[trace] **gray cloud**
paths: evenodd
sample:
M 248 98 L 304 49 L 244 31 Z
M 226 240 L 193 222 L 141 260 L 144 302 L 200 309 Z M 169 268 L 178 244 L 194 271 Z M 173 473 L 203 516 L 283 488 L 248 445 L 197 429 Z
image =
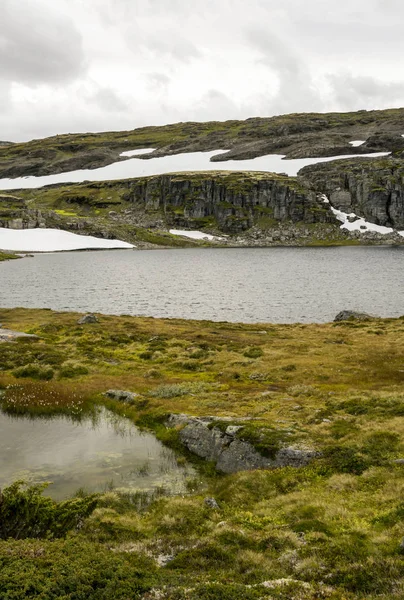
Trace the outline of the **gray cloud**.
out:
M 148 87 L 153 91 L 157 92 L 166 90 L 171 81 L 170 77 L 163 73 L 158 72 L 146 73 L 146 79 L 148 83 Z
M 377 108 L 384 105 L 385 98 L 388 98 L 390 105 L 397 103 L 397 101 L 402 102 L 404 95 L 404 81 L 387 83 L 370 76 L 357 76 L 347 73 L 335 74 L 327 76 L 333 90 L 333 96 L 340 107 L 346 110 L 359 109 L 365 106 L 370 106 Z
M 212 120 L 266 116 L 288 112 L 371 109 L 404 104 L 404 84 L 400 80 L 402 71 L 404 6 L 401 0 L 353 0 L 336 3 L 319 0 L 248 0 L 248 11 L 244 0 L 205 0 L 200 4 L 186 0 L 0 0 L 0 138 L 19 140 L 68 131 L 122 129 L 187 120 Z
M 172 59 L 186 63 L 202 56 L 201 51 L 189 40 L 179 35 L 177 31 L 164 31 L 145 36 L 141 43 L 144 48 L 154 54 L 166 57 L 168 59 Z
M 300 110 L 321 110 L 322 104 L 313 84 L 311 75 L 309 70 L 297 51 L 290 44 L 286 43 L 271 31 L 260 29 L 247 31 L 247 38 L 251 46 L 255 48 L 261 55 L 258 62 L 268 67 L 278 77 L 279 87 L 276 95 L 271 101 L 271 105 L 284 112 L 293 111 L 297 103 L 295 99 L 299 99 Z
M 118 112 L 127 111 L 129 107 L 127 103 L 121 99 L 113 89 L 108 87 L 102 87 L 92 96 L 91 100 L 102 110 L 108 112 Z
M 195 103 L 192 113 L 192 119 L 201 120 L 224 120 L 241 118 L 242 111 L 232 99 L 224 93 L 216 89 L 210 89 L 202 97 L 199 101 Z
M 81 35 L 75 27 L 71 19 L 63 17 L 48 6 L 33 3 L 29 0 L 2 0 L 0 15 L 1 22 L 0 39 L 1 60 L 0 65 L 0 78 L 15 82 L 28 84 L 49 83 L 56 83 L 75 78 L 84 71 L 85 59 L 83 52 Z

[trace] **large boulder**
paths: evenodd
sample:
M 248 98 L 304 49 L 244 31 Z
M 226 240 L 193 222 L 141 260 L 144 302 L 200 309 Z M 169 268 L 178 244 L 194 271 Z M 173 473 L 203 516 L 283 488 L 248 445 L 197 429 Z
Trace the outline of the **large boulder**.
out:
M 82 325 L 83 324 L 97 323 L 98 322 L 98 318 L 93 314 L 86 314 L 78 320 L 78 324 Z
M 189 451 L 206 460 L 214 462 L 218 471 L 225 473 L 232 473 L 245 470 L 264 469 L 288 466 L 303 467 L 320 454 L 313 450 L 289 446 L 280 448 L 273 458 L 269 458 L 262 455 L 256 450 L 252 444 L 236 436 L 242 430 L 243 426 L 228 426 L 225 431 L 213 425 L 213 419 L 208 417 L 204 418 L 193 417 L 186 415 L 171 415 L 166 424 L 170 427 L 181 427 L 179 434 L 180 441 Z
M 365 321 L 370 320 L 376 318 L 366 313 L 348 310 L 343 310 L 338 313 L 334 318 L 334 322 L 347 321 Z
M 112 399 L 122 402 L 130 404 L 134 403 L 139 394 L 133 392 L 121 390 L 115 390 L 111 389 L 104 393 L 105 396 Z

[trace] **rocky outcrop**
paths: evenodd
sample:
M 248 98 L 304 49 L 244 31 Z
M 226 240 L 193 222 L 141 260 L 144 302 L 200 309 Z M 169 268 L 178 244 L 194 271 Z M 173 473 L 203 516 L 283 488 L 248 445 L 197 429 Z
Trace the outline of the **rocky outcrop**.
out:
M 299 172 L 299 179 L 314 190 L 326 194 L 334 207 L 348 213 L 353 212 L 363 217 L 370 222 L 400 230 L 404 228 L 404 161 L 386 157 L 381 159 L 364 159 L 352 161 L 335 161 L 328 163 L 320 163 L 306 167 Z
M 0 342 L 11 342 L 17 339 L 31 339 L 35 340 L 40 338 L 33 334 L 29 334 L 13 330 L 5 329 L 0 327 Z
M 220 231 L 233 234 L 245 231 L 261 221 L 273 220 L 274 223 L 281 221 L 313 223 L 334 223 L 335 219 L 328 209 L 317 199 L 316 195 L 298 184 L 295 178 L 270 174 L 216 173 L 188 173 L 157 176 L 134 180 L 129 183 L 126 199 L 148 212 L 162 211 L 168 226 L 191 228 L 198 228 L 210 222 L 215 224 Z
M 45 220 L 40 210 L 28 208 L 26 202 L 21 198 L 17 196 L 9 194 L 0 194 L 0 227 L 14 229 L 25 229 L 45 226 Z
M 105 392 L 104 395 L 109 398 L 115 400 L 125 403 L 129 404 L 133 404 L 138 397 L 139 399 L 139 394 L 133 392 L 122 390 L 116 390 L 112 389 Z
M 229 425 L 223 429 L 215 426 L 215 419 L 211 417 L 199 418 L 186 415 L 171 415 L 167 422 L 167 427 L 179 427 L 179 438 L 182 443 L 189 451 L 206 460 L 215 462 L 217 470 L 224 473 L 232 473 L 245 470 L 264 469 L 288 466 L 301 467 L 306 465 L 318 455 L 315 451 L 291 446 L 280 447 L 271 459 L 263 455 L 248 441 L 242 439 L 243 425 Z
M 86 324 L 91 324 L 98 323 L 99 320 L 98 319 L 95 314 L 87 314 L 83 316 L 76 322 L 81 325 Z
M 333 322 L 350 321 L 365 321 L 370 320 L 375 318 L 368 314 L 349 310 L 343 310 L 336 315 Z

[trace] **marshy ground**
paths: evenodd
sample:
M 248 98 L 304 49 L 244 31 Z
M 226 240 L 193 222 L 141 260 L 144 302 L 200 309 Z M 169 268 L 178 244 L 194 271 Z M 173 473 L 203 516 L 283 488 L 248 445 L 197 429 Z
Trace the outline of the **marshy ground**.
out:
M 393 600 L 404 596 L 404 502 L 404 420 L 404 318 L 305 325 L 241 324 L 97 315 L 99 322 L 78 325 L 79 314 L 25 309 L 0 309 L 2 326 L 39 336 L 0 344 L 0 392 L 2 408 L 9 413 L 42 416 L 61 413 L 79 416 L 98 402 L 152 430 L 165 442 L 180 449 L 177 432 L 163 426 L 169 413 L 238 418 L 253 417 L 248 426 L 250 440 L 259 448 L 290 443 L 318 450 L 322 455 L 307 467 L 255 471 L 222 476 L 211 465 L 199 464 L 200 476 L 188 482 L 188 494 L 181 497 L 161 497 L 145 503 L 136 494 L 122 496 L 111 490 L 97 499 L 96 509 L 80 495 L 64 507 L 70 513 L 74 505 L 83 517 L 79 526 L 54 527 L 62 509 L 37 536 L 14 535 L 0 542 L 0 598 L 84 598 L 251 599 L 260 598 L 349 600 L 355 598 Z M 132 405 L 107 398 L 101 394 L 110 388 L 137 392 Z M 24 493 L 14 492 L 11 501 L 18 507 L 31 505 Z M 216 498 L 218 510 L 204 503 L 205 496 Z M 5 502 L 0 503 L 0 514 L 4 518 Z M 42 506 L 36 495 L 35 506 Z

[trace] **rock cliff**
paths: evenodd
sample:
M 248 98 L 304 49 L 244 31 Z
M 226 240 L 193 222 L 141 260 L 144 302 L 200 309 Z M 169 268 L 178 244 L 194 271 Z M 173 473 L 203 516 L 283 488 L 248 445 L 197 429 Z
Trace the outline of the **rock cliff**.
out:
M 296 179 L 269 174 L 227 173 L 205 173 L 191 174 L 186 173 L 159 176 L 135 180 L 128 184 L 126 199 L 147 212 L 159 211 L 163 213 L 168 226 L 194 227 L 198 228 L 209 223 L 214 225 L 224 233 L 234 234 L 249 229 L 254 225 L 270 221 L 274 224 L 281 221 L 312 223 L 329 223 L 335 220 L 330 212 L 317 198 L 315 194 L 299 185 Z
M 299 172 L 299 180 L 315 191 L 323 191 L 329 198 L 333 206 L 345 212 L 353 212 L 376 224 L 404 230 L 404 164 L 402 160 L 389 158 L 383 159 L 358 159 L 340 162 L 322 163 L 306 167 Z

